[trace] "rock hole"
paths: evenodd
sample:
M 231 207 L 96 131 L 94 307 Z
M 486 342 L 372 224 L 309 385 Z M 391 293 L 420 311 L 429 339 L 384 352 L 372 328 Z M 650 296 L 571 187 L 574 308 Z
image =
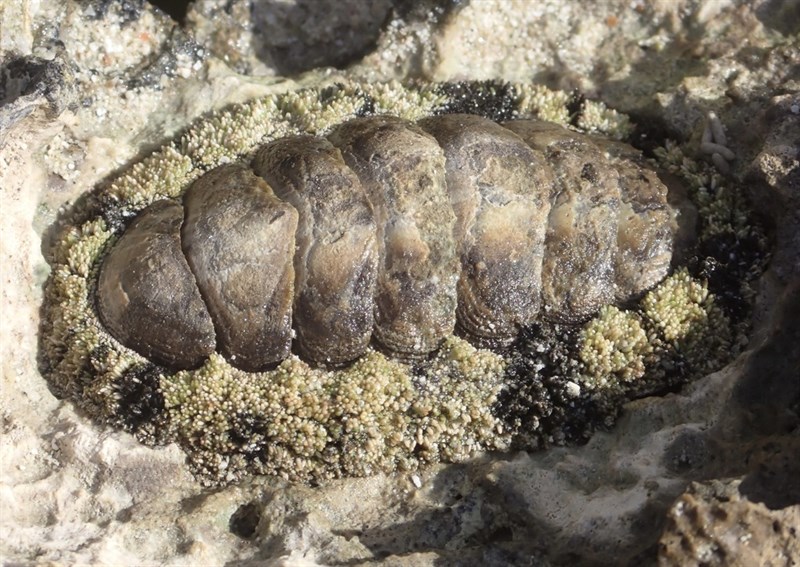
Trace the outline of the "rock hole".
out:
M 246 539 L 252 538 L 255 533 L 261 518 L 261 512 L 258 505 L 254 502 L 250 502 L 242 505 L 232 514 L 229 523 L 229 528 L 230 532 L 239 537 Z

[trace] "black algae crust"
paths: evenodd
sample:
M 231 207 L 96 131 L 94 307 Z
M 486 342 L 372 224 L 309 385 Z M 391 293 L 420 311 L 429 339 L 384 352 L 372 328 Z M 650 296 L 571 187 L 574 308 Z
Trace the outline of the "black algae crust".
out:
M 445 83 L 440 86 L 440 92 L 449 100 L 439 111 L 444 114 L 451 114 L 460 113 L 481 115 L 497 122 L 513 119 L 517 109 L 517 91 L 511 83 L 496 81 L 482 81 L 480 82 L 465 82 Z

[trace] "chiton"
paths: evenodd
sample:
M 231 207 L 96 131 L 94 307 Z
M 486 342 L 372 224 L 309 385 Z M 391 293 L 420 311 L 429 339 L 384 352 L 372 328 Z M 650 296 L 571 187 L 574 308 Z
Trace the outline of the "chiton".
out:
M 748 284 L 763 264 L 764 241 L 735 187 L 723 186 L 718 174 L 670 142 L 654 151 L 660 170 L 670 171 L 670 198 L 681 224 L 673 245 L 674 215 L 658 177 L 636 149 L 611 139 L 627 139 L 634 129 L 628 118 L 597 103 L 535 85 L 480 82 L 402 84 L 359 82 L 340 78 L 312 88 L 279 92 L 213 112 L 80 198 L 55 227 L 40 327 L 42 372 L 52 387 L 102 423 L 121 427 L 146 444 L 176 443 L 186 452 L 189 468 L 201 481 L 221 485 L 255 473 L 305 480 L 411 470 L 427 462 L 461 462 L 482 451 L 528 450 L 587 439 L 598 426 L 608 426 L 624 401 L 667 390 L 721 366 L 745 343 Z
M 470 114 L 444 114 L 415 121 L 384 115 L 351 118 L 322 135 L 287 135 L 262 145 L 248 161 L 220 164 L 195 179 L 181 195 L 157 200 L 138 212 L 102 261 L 97 282 L 97 306 L 101 322 L 119 342 L 158 364 L 177 369 L 198 367 L 217 350 L 235 367 L 253 372 L 271 368 L 294 352 L 311 364 L 336 367 L 357 360 L 372 345 L 402 360 L 418 359 L 437 349 L 454 332 L 483 347 L 509 344 L 521 329 L 542 318 L 561 323 L 582 323 L 606 303 L 631 301 L 669 273 L 676 216 L 667 201 L 667 188 L 630 146 L 575 132 L 553 123 L 531 119 L 496 121 Z

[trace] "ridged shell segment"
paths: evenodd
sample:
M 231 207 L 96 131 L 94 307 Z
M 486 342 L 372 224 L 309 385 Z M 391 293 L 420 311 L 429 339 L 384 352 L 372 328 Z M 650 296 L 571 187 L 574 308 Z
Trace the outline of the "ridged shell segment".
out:
M 337 126 L 325 137 L 307 135 L 282 137 L 257 150 L 250 168 L 240 162 L 217 167 L 197 178 L 179 201 L 164 201 L 143 210 L 104 260 L 98 289 L 100 317 L 119 342 L 160 363 L 180 369 L 198 365 L 212 351 L 211 343 L 235 366 L 251 372 L 266 369 L 288 357 L 292 349 L 312 364 L 343 366 L 363 355 L 371 343 L 402 360 L 418 359 L 439 347 L 454 331 L 483 346 L 505 345 L 539 317 L 566 323 L 583 322 L 605 304 L 634 298 L 660 280 L 669 271 L 675 218 L 666 201 L 666 188 L 629 146 L 592 138 L 540 120 L 515 120 L 499 124 L 478 116 L 456 114 L 424 118 L 417 123 L 386 115 L 352 119 Z M 149 266 L 177 265 L 155 278 L 130 266 L 130 258 L 143 238 L 148 255 L 137 260 Z M 170 286 L 155 305 L 149 299 L 160 285 Z M 162 222 L 172 223 L 170 236 L 163 235 Z M 148 243 L 164 240 L 161 253 Z M 173 212 L 169 222 L 160 220 L 166 209 Z

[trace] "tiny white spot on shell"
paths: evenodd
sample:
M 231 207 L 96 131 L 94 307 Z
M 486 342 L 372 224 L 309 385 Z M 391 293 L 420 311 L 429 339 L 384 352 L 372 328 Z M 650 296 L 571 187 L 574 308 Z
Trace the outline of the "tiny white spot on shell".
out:
M 716 114 L 713 111 L 708 114 L 709 125 L 715 142 L 722 146 L 727 146 L 727 140 L 722 123 Z
M 579 385 L 571 380 L 566 383 L 566 393 L 571 397 L 577 397 L 581 394 L 581 389 Z

